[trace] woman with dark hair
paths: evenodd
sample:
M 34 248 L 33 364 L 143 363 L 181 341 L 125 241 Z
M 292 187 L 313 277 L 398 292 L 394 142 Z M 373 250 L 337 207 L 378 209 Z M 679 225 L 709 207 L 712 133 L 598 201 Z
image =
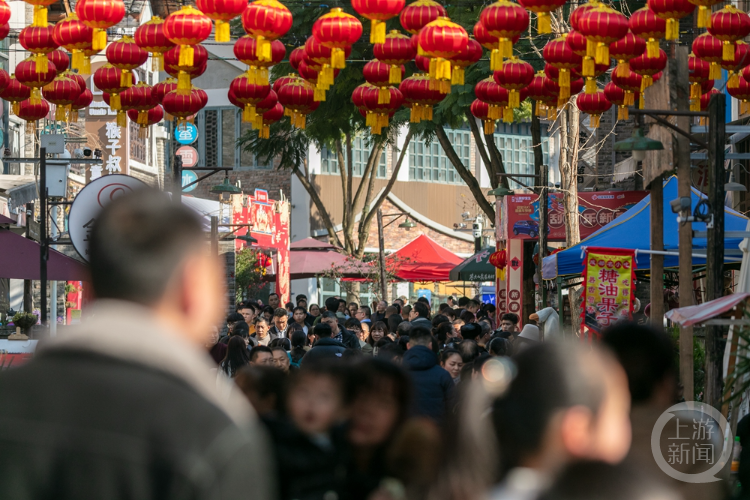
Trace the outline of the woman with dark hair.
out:
M 291 340 L 291 345 L 292 347 L 290 352 L 291 362 L 292 366 L 298 367 L 301 360 L 309 349 L 307 334 L 303 331 L 297 330 L 292 333 Z
M 393 314 L 388 318 L 387 323 L 388 329 L 392 338 L 395 338 L 395 333 L 397 330 L 399 324 L 404 321 L 400 314 Z
M 438 341 L 441 347 L 447 343 L 448 339 L 454 337 L 454 330 L 453 325 L 449 322 L 445 322 L 439 324 L 435 330 L 434 334 Z
M 381 321 L 377 321 L 372 325 L 370 329 L 370 333 L 367 338 L 366 341 L 369 345 L 373 347 L 373 355 L 377 355 L 377 351 L 376 346 L 378 342 L 389 334 L 389 329 L 385 322 Z
M 227 348 L 227 353 L 220 365 L 220 372 L 231 378 L 235 376 L 238 370 L 249 363 L 250 357 L 245 339 L 238 335 L 233 335 L 230 339 Z
M 393 363 L 376 358 L 368 358 L 359 363 L 352 377 L 352 391 L 354 398 L 350 408 L 351 412 L 351 419 L 347 436 L 352 459 L 347 474 L 347 497 L 355 499 L 365 499 L 380 486 L 381 481 L 388 475 L 399 473 L 388 467 L 388 449 L 406 420 L 411 401 L 411 383 L 406 372 Z
M 269 325 L 273 324 L 272 323 L 274 312 L 275 310 L 270 306 L 265 306 L 262 311 L 262 315 L 266 320 Z
M 448 372 L 453 380 L 454 384 L 458 384 L 461 378 L 461 370 L 463 366 L 463 360 L 460 352 L 455 349 L 444 349 L 440 355 L 440 366 Z
M 490 355 L 496 357 L 503 356 L 507 357 L 512 356 L 513 352 L 512 345 L 509 340 L 501 337 L 495 337 L 488 343 L 487 348 Z

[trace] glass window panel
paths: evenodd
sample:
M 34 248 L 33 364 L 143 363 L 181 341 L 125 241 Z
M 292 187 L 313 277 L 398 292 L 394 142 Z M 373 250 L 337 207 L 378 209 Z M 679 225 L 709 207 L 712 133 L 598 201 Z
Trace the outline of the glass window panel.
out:
M 235 133 L 235 123 L 236 111 L 232 109 L 222 109 L 221 113 L 222 143 L 221 147 L 222 151 L 222 167 L 234 167 L 235 165 L 236 140 Z
M 206 162 L 206 167 L 214 167 L 218 166 L 218 110 L 207 110 L 205 113 L 205 140 Z

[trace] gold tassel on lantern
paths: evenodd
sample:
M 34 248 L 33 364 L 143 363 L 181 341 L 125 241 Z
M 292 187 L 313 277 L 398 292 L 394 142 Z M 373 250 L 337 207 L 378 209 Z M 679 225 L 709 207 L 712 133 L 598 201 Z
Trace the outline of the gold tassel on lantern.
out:
M 62 106 L 58 105 L 57 107 L 56 105 L 55 116 L 55 120 L 58 121 L 65 121 L 66 116 L 65 114 L 65 110 L 64 106 Z
M 464 85 L 464 70 L 461 66 L 454 65 L 452 73 L 451 82 L 452 85 Z
M 568 88 L 568 92 L 570 87 L 570 71 L 567 69 L 559 69 L 559 85 L 561 89 L 564 87 Z M 569 92 L 566 97 L 570 96 Z
M 699 83 L 694 83 L 696 82 L 690 84 L 690 99 L 694 99 L 698 98 L 699 99 L 701 95 L 701 84 Z
M 715 62 L 711 62 L 710 64 L 709 75 L 709 79 L 715 80 L 723 78 L 722 77 L 721 68 L 719 64 Z
M 590 115 L 590 124 L 591 128 L 598 128 L 600 123 L 600 116 L 602 115 Z
M 36 121 L 27 121 L 26 124 L 26 128 L 25 126 L 27 136 L 31 136 L 35 135 L 36 131 Z
M 257 69 L 256 76 L 256 84 L 263 86 L 269 85 L 269 75 L 268 68 L 262 67 Z
M 138 114 L 136 122 L 139 125 L 148 125 L 148 111 L 139 111 Z
M 593 57 L 586 56 L 583 58 L 582 69 L 582 76 L 587 77 L 593 77 L 595 74 L 595 63 Z
M 36 73 L 45 74 L 48 72 L 48 57 L 44 54 L 37 54 L 34 56 L 35 62 L 35 67 Z
M 585 93 L 588 94 L 594 94 L 597 92 L 597 88 L 596 81 L 594 78 L 586 78 L 585 85 Z
M 509 59 L 513 57 L 513 45 L 512 41 L 508 38 L 499 38 L 499 49 L 501 50 L 502 58 Z
M 253 122 L 252 124 L 252 128 L 258 130 L 262 130 L 263 126 L 263 115 L 259 113 L 256 113 L 256 118 Z
M 77 123 L 79 115 L 78 110 L 74 109 L 71 108 L 68 119 L 69 124 L 70 123 Z
M 263 139 L 268 139 L 270 136 L 270 126 L 268 125 L 263 125 L 262 129 L 259 134 L 259 137 Z
M 390 90 L 387 88 L 382 88 L 382 87 L 378 89 L 378 104 L 389 104 L 391 95 L 390 94 Z
M 597 47 L 597 42 L 593 41 L 594 40 L 587 39 L 586 52 L 586 56 L 591 58 L 595 58 L 596 57 Z
M 626 77 L 628 76 L 630 71 L 629 62 L 624 60 L 620 60 L 622 61 L 618 61 L 618 64 L 616 68 L 617 74 L 617 76 L 622 77 Z
M 410 123 L 418 123 L 420 122 L 419 111 L 419 105 L 415 103 L 411 106 L 410 113 Z
M 503 122 L 506 123 L 512 123 L 514 119 L 513 109 L 510 107 L 507 107 L 503 108 Z
M 596 64 L 609 64 L 610 62 L 609 49 L 609 45 L 605 43 L 598 43 L 596 50 Z
M 556 109 L 550 106 L 551 107 L 547 107 L 547 120 L 552 121 L 556 120 Z
M 673 18 L 668 18 L 666 25 L 666 33 L 665 40 L 677 40 L 679 37 L 679 25 L 677 19 Z
M 30 99 L 29 97 L 30 104 L 35 105 L 40 104 L 41 102 L 41 92 L 39 88 L 33 88 L 31 92 Z
M 731 89 L 735 89 L 739 87 L 739 75 L 733 71 L 729 71 L 729 76 L 728 80 L 727 87 Z
M 217 20 L 215 26 L 215 42 L 230 42 L 230 24 L 225 21 Z
M 690 111 L 700 111 L 700 98 L 696 99 L 690 99 Z
M 324 64 L 321 69 L 318 76 L 318 84 L 323 88 L 327 90 L 334 83 L 334 79 L 335 73 L 332 65 Z
M 370 127 L 374 127 L 375 125 L 375 116 L 372 112 L 368 111 L 365 118 L 366 118 L 365 122 L 366 126 Z
M 495 130 L 495 122 L 491 120 L 484 120 L 484 132 L 487 136 L 488 135 L 494 134 Z
M 125 112 L 126 111 L 119 110 L 117 114 L 116 121 L 118 127 L 126 127 L 127 125 L 127 116 Z
M 83 60 L 84 54 L 80 50 L 74 49 L 72 52 L 71 65 L 71 69 L 76 70 L 81 70 L 83 66 Z
M 149 136 L 149 127 L 141 127 L 140 126 L 138 135 L 140 139 L 147 139 Z
M 256 114 L 256 109 L 254 105 L 249 104 L 245 104 L 243 111 L 243 121 L 250 123 L 254 121 Z
M 183 71 L 179 71 L 178 76 L 177 95 L 189 95 L 192 89 L 191 82 L 191 78 L 189 74 Z
M 272 59 L 271 42 L 262 36 L 255 36 L 256 44 L 256 57 L 261 61 L 271 61 Z
M 490 66 L 491 71 L 498 71 L 502 69 L 503 63 L 503 59 L 501 53 L 498 49 L 494 49 L 491 51 Z
M 496 120 L 501 119 L 502 115 L 502 109 L 499 107 L 495 105 L 490 104 L 488 108 L 488 118 L 492 120 Z
M 538 116 L 543 116 L 543 110 L 541 101 L 535 101 L 535 115 Z
M 509 93 L 509 108 L 516 108 L 520 106 L 520 95 L 517 89 L 511 89 Z
M 642 76 L 641 85 L 641 93 L 645 91 L 648 87 L 652 85 L 653 81 L 651 76 L 649 75 L 644 75 Z
M 431 80 L 445 80 L 450 81 L 452 77 L 451 68 L 451 64 L 449 60 L 442 58 L 433 58 L 430 62 L 430 76 Z
M 34 5 L 33 21 L 32 26 L 41 27 L 48 27 L 48 11 L 46 7 L 41 5 Z
M 339 48 L 333 48 L 331 55 L 331 67 L 334 69 L 341 69 L 345 68 L 345 53 L 343 49 Z
M 551 33 L 551 23 L 550 14 L 547 12 L 541 12 L 537 14 L 537 28 L 538 34 L 547 34 Z
M 322 102 L 326 100 L 326 90 L 318 86 L 315 86 L 314 91 L 314 101 L 317 102 Z
M 620 120 L 627 120 L 628 118 L 628 110 L 627 106 L 618 106 L 618 112 L 617 119 Z
M 647 57 L 652 58 L 657 58 L 659 55 L 659 40 L 651 38 L 647 42 Z
M 422 112 L 422 119 L 426 121 L 432 121 L 433 117 L 433 107 L 430 105 L 425 105 L 425 106 Z
M 110 95 L 110 107 L 112 110 L 116 110 L 116 111 L 121 109 L 121 101 L 119 93 L 114 93 Z
M 629 91 L 625 91 L 624 103 L 626 106 L 630 106 L 634 105 L 634 94 Z
M 83 68 L 81 72 L 80 70 L 78 74 L 87 75 L 91 74 L 91 64 L 90 57 L 84 55 Z
M 728 41 L 723 41 L 722 60 L 725 61 L 734 61 L 735 49 L 735 43 Z
M 19 112 L 20 108 L 20 102 L 13 102 L 11 106 L 11 114 L 17 116 Z
M 105 49 L 107 44 L 107 34 L 106 30 L 95 28 L 93 29 L 92 44 L 92 50 L 97 51 L 101 51 Z
M 386 30 L 386 26 L 384 22 L 380 20 L 371 20 L 371 24 L 370 41 L 371 44 L 381 44 L 385 43 Z
M 398 84 L 402 82 L 401 77 L 402 75 L 400 66 L 396 65 L 391 65 L 389 73 L 389 84 Z
M 178 66 L 187 67 L 193 66 L 194 62 L 194 48 L 189 45 L 179 45 L 179 57 Z
M 128 70 L 121 70 L 120 82 L 120 86 L 126 88 L 128 88 L 132 86 L 132 73 Z
M 700 4 L 697 17 L 697 28 L 707 28 L 711 27 L 711 13 L 710 9 L 706 6 Z

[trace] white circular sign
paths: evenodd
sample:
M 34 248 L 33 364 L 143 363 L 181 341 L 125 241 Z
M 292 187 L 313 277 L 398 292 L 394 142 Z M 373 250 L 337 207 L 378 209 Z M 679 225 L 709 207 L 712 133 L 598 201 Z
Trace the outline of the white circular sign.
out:
M 181 156 L 182 160 L 182 168 L 189 168 L 194 167 L 198 162 L 199 156 L 197 150 L 191 146 L 182 146 L 176 150 L 176 154 Z
M 90 233 L 95 220 L 102 208 L 112 200 L 121 195 L 139 188 L 146 187 L 145 183 L 129 175 L 114 174 L 100 177 L 86 185 L 78 194 L 72 203 L 69 214 L 69 233 L 73 246 L 82 258 L 88 262 L 88 242 Z

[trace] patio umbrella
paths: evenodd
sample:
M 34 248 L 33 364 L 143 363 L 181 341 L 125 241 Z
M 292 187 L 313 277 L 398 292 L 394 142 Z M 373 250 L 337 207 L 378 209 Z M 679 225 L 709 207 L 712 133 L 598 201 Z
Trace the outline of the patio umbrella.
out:
M 453 281 L 465 281 L 478 282 L 491 281 L 495 280 L 496 274 L 496 269 L 493 265 L 489 263 L 489 256 L 494 252 L 494 248 L 485 248 L 484 250 L 470 257 L 450 271 L 450 279 Z

